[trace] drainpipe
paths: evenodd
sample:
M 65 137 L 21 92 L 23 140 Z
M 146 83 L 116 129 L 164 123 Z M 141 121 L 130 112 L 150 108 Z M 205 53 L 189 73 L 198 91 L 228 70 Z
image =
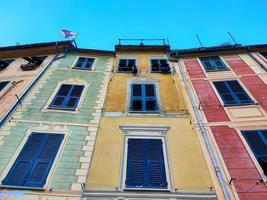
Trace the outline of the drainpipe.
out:
M 231 200 L 231 197 L 227 187 L 227 185 L 224 180 L 221 170 L 214 152 L 211 146 L 211 144 L 208 138 L 208 136 L 203 123 L 201 113 L 198 108 L 198 104 L 197 104 L 195 99 L 193 93 L 192 89 L 190 88 L 184 72 L 182 67 L 179 62 L 179 59 L 174 59 L 177 61 L 180 73 L 181 73 L 183 81 L 186 87 L 187 92 L 189 96 L 191 104 L 192 104 L 194 113 L 195 113 L 196 118 L 206 145 L 211 159 L 216 172 L 216 174 L 220 183 L 221 187 L 223 191 L 224 196 L 226 200 Z
M 47 70 L 50 65 L 55 61 L 60 53 L 61 52 L 57 52 L 56 54 L 50 62 L 43 68 L 39 74 L 26 89 L 25 91 L 8 110 L 5 114 L 0 120 L 0 129 L 4 124 L 10 117 L 14 112 L 18 105 L 21 104 L 22 101 L 26 96 L 31 89 L 38 81 L 41 77 Z

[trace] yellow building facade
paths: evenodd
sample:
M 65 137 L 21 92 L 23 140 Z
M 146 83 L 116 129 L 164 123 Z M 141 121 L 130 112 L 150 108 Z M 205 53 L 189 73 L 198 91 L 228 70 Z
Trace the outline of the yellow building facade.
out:
M 175 64 L 170 61 L 167 56 L 169 49 L 167 45 L 158 46 L 136 45 L 131 46 L 125 45 L 117 45 L 115 58 L 109 84 L 93 154 L 83 195 L 84 199 L 155 199 L 180 199 L 184 198 L 195 199 L 218 199 L 215 191 L 209 168 L 209 158 L 205 158 L 198 135 L 192 125 L 188 106 L 186 102 L 186 94 L 182 82 L 175 71 Z

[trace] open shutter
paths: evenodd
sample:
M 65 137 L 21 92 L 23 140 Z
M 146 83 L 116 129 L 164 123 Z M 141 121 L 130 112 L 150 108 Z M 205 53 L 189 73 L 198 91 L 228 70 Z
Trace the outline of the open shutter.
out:
M 149 139 L 148 138 L 146 147 L 147 149 L 147 160 L 148 180 L 148 186 L 152 188 L 167 188 L 167 184 L 166 177 L 164 159 L 162 145 L 162 140 L 158 139 Z
M 25 185 L 33 187 L 41 187 L 45 184 L 46 180 L 46 179 L 51 168 L 59 148 L 61 143 L 63 139 L 63 135 L 61 134 L 47 134 L 46 140 L 34 164 L 32 168 L 26 181 Z
M 4 180 L 2 184 L 5 185 L 23 186 L 28 175 L 31 169 L 34 164 L 34 162 L 38 155 L 38 153 L 44 142 L 46 134 L 31 134 L 28 139 L 22 150 L 16 160 L 9 172 Z
M 126 187 L 137 188 L 141 188 L 145 186 L 145 179 L 144 175 L 145 165 L 145 140 L 139 139 L 128 139 L 128 145 L 127 164 L 127 170 L 126 183 L 125 181 Z

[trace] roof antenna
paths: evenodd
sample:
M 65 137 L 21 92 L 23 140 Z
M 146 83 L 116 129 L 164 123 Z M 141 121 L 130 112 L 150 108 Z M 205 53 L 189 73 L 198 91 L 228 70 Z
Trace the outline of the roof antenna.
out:
M 205 48 L 204 47 L 198 35 L 196 34 L 197 39 L 200 44 L 201 48 Z
M 228 33 L 229 35 L 233 41 L 235 45 L 238 45 L 236 40 L 235 40 L 233 36 L 229 31 Z

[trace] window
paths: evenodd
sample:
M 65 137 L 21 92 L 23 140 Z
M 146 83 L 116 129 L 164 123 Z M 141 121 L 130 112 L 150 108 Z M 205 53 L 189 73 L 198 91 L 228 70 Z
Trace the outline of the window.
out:
M 219 56 L 213 56 L 211 57 L 201 57 L 200 60 L 206 71 L 221 71 L 230 70 L 227 67 L 220 58 Z
M 260 53 L 266 60 L 267 58 L 267 52 L 262 52 Z
M 10 64 L 15 60 L 13 59 L 7 59 L 5 60 L 0 60 L 0 71 L 1 71 L 7 68 L 9 64 Z
M 32 133 L 29 137 L 23 148 L 20 153 L 15 162 L 9 171 L 2 183 L 4 185 L 18 186 L 35 187 L 44 187 L 47 177 L 52 166 L 60 146 L 62 141 L 64 137 L 63 134 L 38 133 Z
M 247 93 L 246 92 L 239 83 L 239 82 L 235 80 L 230 80 L 232 81 L 223 81 L 213 82 L 219 94 L 223 101 L 225 106 L 235 106 L 252 104 L 254 103 Z
M 0 83 L 0 92 L 7 86 L 10 81 L 3 81 L 1 82 Z
M 267 130 L 252 130 L 248 131 L 242 131 L 242 133 L 250 147 L 257 160 L 261 167 L 264 172 L 265 176 L 267 176 Z
M 79 57 L 74 67 L 72 68 L 78 69 L 82 69 L 91 70 L 94 62 L 94 58 L 91 58 Z
M 143 112 L 152 111 L 157 111 L 158 109 L 156 93 L 155 84 L 132 84 L 131 87 L 131 96 L 130 107 L 130 111 Z
M 119 61 L 118 68 L 118 72 L 133 72 L 134 68 L 136 68 L 136 60 L 134 59 L 120 59 Z
M 84 87 L 83 85 L 78 85 L 62 84 L 60 87 L 58 92 L 57 93 L 49 106 L 50 110 L 51 109 L 72 110 L 73 111 L 76 109 Z
M 169 72 L 170 70 L 169 64 L 168 64 L 166 59 L 151 59 L 151 72 Z
M 133 138 L 129 138 L 128 141 L 127 155 L 126 178 L 125 184 L 127 188 L 146 188 L 163 189 L 167 189 L 168 184 L 167 184 L 165 167 L 163 149 L 163 143 L 161 139 L 149 139 Z

